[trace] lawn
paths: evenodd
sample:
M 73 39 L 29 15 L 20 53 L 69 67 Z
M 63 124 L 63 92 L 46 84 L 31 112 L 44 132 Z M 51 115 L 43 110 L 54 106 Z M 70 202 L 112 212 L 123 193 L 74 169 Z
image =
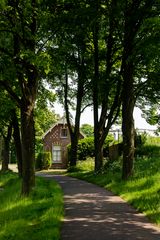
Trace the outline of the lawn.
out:
M 35 240 L 56 240 L 60 239 L 60 233 L 61 221 L 63 217 L 63 199 L 61 190 L 59 186 L 56 182 L 43 179 L 39 177 L 36 177 L 36 186 L 30 196 L 26 198 L 21 198 L 20 193 L 21 183 L 16 174 L 11 172 L 4 174 L 0 173 L 0 198 L 1 202 L 0 213 L 0 240 L 29 240 L 27 239 Z

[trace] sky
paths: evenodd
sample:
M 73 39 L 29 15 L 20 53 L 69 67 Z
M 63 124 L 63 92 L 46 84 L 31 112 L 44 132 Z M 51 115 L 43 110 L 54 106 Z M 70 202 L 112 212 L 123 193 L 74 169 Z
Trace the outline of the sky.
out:
M 135 128 L 140 129 L 145 129 L 154 130 L 157 128 L 154 126 L 152 126 L 147 123 L 145 119 L 141 117 L 142 112 L 141 111 L 139 108 L 135 107 L 133 115 L 134 116 L 135 124 Z M 81 117 L 81 121 L 80 123 L 81 125 L 87 123 L 93 126 L 93 109 L 92 111 L 91 107 L 89 107 L 82 113 Z M 64 109 L 57 103 L 56 103 L 54 108 L 55 112 L 56 113 L 61 115 L 59 116 L 63 116 L 64 112 Z M 72 114 L 74 114 L 73 112 Z

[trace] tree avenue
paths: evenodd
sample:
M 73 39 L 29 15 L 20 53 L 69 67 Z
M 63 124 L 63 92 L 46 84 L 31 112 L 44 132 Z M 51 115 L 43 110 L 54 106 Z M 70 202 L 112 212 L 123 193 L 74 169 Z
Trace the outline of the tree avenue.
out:
M 156 104 L 158 100 L 159 84 L 155 84 L 158 78 L 159 42 L 159 5 L 159 0 L 131 0 L 116 0 L 106 1 L 102 0 L 88 1 L 64 1 L 58 0 L 54 2 L 47 0 L 24 0 L 5 0 L 0 3 L 1 10 L 0 21 L 0 67 L 1 71 L 0 80 L 0 86 L 6 94 L 6 101 L 0 101 L 6 106 L 6 102 L 10 103 L 12 98 L 14 105 L 12 112 L 12 125 L 14 129 L 13 135 L 16 145 L 20 176 L 22 176 L 22 194 L 27 196 L 35 185 L 35 142 L 34 109 L 36 104 L 37 92 L 41 93 L 41 99 L 47 99 L 47 92 L 42 85 L 50 85 L 54 91 L 59 93 L 59 101 L 63 103 L 71 137 L 71 166 L 75 166 L 77 161 L 77 148 L 80 125 L 81 112 L 89 105 L 93 105 L 94 125 L 95 172 L 101 172 L 103 165 L 103 145 L 110 129 L 122 112 L 123 150 L 123 167 L 122 178 L 126 179 L 133 174 L 134 146 L 134 128 L 133 111 L 135 104 L 142 106 L 145 99 Z M 76 112 L 73 129 L 70 117 L 71 107 Z M 20 111 L 20 134 L 18 129 L 17 107 Z M 156 97 L 152 100 L 153 90 Z M 148 51 L 147 45 L 153 45 Z M 9 132 L 4 132 L 9 139 Z M 8 117 L 8 124 L 11 119 Z M 3 119 L 2 115 L 1 124 Z

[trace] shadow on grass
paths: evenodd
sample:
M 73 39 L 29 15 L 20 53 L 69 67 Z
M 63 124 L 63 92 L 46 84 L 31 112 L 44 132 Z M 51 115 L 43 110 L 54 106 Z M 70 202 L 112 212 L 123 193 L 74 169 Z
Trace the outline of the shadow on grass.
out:
M 20 184 L 20 180 L 15 178 L 10 180 L 5 183 L 3 192 L 0 192 L 1 205 L 0 216 L 0 227 L 1 225 L 0 234 L 0 239 L 3 240 L 29 240 L 27 239 L 36 240 L 46 239 L 48 240 L 55 239 L 55 240 L 59 239 L 60 222 L 62 215 L 63 209 L 63 205 L 62 200 L 61 191 L 58 185 L 42 179 L 37 179 L 37 186 L 29 198 L 21 198 L 19 188 Z

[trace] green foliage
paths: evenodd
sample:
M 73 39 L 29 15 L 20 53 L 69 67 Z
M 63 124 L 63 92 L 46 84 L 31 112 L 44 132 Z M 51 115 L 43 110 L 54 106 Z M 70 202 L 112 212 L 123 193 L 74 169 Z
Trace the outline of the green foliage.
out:
M 77 172 L 75 173 L 82 171 L 86 171 L 84 172 L 89 171 L 93 171 L 94 169 L 94 159 L 90 157 L 89 157 L 84 161 L 80 161 L 82 160 L 77 161 L 76 167 L 70 166 L 67 170 L 68 173 L 73 173 Z
M 110 158 L 105 158 L 104 160 L 102 172 L 105 173 L 111 172 L 114 173 L 118 172 L 117 173 L 121 172 L 122 168 L 122 157 L 117 158 L 119 159 L 113 160 L 108 159 Z
M 0 195 L 1 202 L 0 215 L 0 240 L 15 240 L 13 239 L 21 240 L 26 240 L 30 239 L 35 240 L 40 240 L 44 239 L 51 240 L 60 240 L 60 228 L 61 222 L 63 215 L 63 203 L 62 192 L 60 188 L 56 182 L 44 180 L 43 178 L 36 178 L 36 186 L 30 196 L 26 198 L 22 198 L 20 195 L 20 180 L 16 174 L 10 173 L 5 174 L 0 174 L 0 188 L 1 186 Z
M 152 157 L 138 157 L 135 162 L 134 166 L 135 172 L 134 176 L 127 181 L 123 181 L 121 178 L 121 169 L 120 171 L 121 162 L 113 162 L 108 171 L 104 171 L 103 174 L 95 174 L 91 165 L 89 161 L 84 161 L 78 162 L 77 167 L 77 171 L 73 172 L 74 173 L 69 173 L 70 175 L 96 184 L 106 188 L 112 191 L 116 194 L 119 195 L 128 202 L 141 212 L 143 212 L 152 222 L 160 225 L 160 188 L 159 184 L 160 180 L 160 174 L 159 170 L 160 168 L 160 164 L 159 157 L 153 157 L 157 152 L 156 148 L 152 148 L 153 152 L 152 153 Z M 152 147 L 150 146 L 150 152 Z
M 51 165 L 51 152 L 44 152 L 43 155 L 43 168 L 45 169 L 49 169 Z
M 146 143 L 147 139 L 147 133 L 145 132 L 140 135 L 141 139 L 141 144 L 144 145 Z
M 153 136 L 147 136 L 146 145 L 153 145 L 160 146 L 160 137 L 155 136 L 157 137 Z
M 143 110 L 143 114 L 142 115 L 146 120 L 149 124 L 154 125 L 158 123 L 159 119 L 158 106 L 160 104 L 154 104 L 147 108 L 146 105 Z M 145 108 L 146 107 L 146 110 Z
M 86 158 L 91 157 L 95 156 L 94 155 L 94 138 L 92 137 L 86 137 L 86 138 L 79 140 L 78 145 L 78 149 L 77 153 L 78 157 L 78 160 L 86 160 Z M 104 146 L 104 155 L 106 156 L 108 153 L 108 148 L 109 144 L 113 141 L 113 137 L 112 135 L 108 135 L 105 141 Z M 68 148 L 68 158 L 70 158 L 70 152 L 71 146 L 69 143 Z
M 87 137 L 93 137 L 94 131 L 93 125 L 92 127 L 90 124 L 84 124 L 81 126 L 81 130 L 86 136 Z
M 86 138 L 85 138 L 79 141 L 78 144 L 78 159 L 80 160 L 84 160 L 88 157 L 90 156 L 90 157 L 94 156 L 94 141 L 93 137 L 88 137 Z
M 85 160 L 87 157 L 95 155 L 94 154 L 94 141 L 93 137 L 89 137 L 79 140 L 78 145 L 78 149 L 77 154 L 78 160 Z M 68 157 L 70 161 L 70 153 L 71 149 L 71 145 L 70 143 L 67 147 L 68 151 Z
M 36 162 L 36 169 L 39 170 L 46 169 L 46 170 L 50 168 L 51 164 L 51 153 L 49 152 L 41 152 L 37 155 Z
M 152 137 L 146 134 L 143 134 L 142 137 L 142 141 L 143 145 L 141 145 L 137 146 L 135 154 L 136 154 L 136 158 L 141 157 L 141 158 L 146 157 L 153 157 L 158 156 L 159 158 L 160 154 L 160 137 Z
M 36 170 L 42 170 L 43 168 L 43 154 L 44 153 L 40 152 L 37 154 L 35 166 Z
M 37 103 L 35 110 L 35 121 L 36 139 L 36 144 L 35 148 L 36 154 L 41 153 L 39 152 L 43 151 L 43 146 L 42 137 L 45 132 L 57 121 L 58 116 L 45 105 L 48 103 L 46 103 L 47 100 L 42 100 L 41 98 L 37 100 L 40 101 L 45 101 L 45 102 L 41 103 Z M 47 99 L 47 95 L 46 98 Z

